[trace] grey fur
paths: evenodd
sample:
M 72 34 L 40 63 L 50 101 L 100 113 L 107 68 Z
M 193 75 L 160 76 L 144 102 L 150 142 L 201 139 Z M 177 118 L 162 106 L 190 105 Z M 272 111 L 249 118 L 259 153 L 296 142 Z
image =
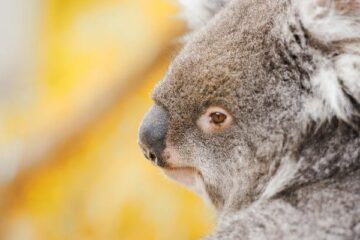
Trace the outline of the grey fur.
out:
M 193 33 L 182 50 L 172 63 L 165 77 L 154 90 L 153 97 L 155 103 L 165 108 L 170 116 L 166 140 L 178 153 L 180 161 L 200 172 L 204 183 L 207 197 L 218 212 L 218 225 L 214 234 L 205 239 L 360 239 L 360 145 L 359 128 L 360 84 L 345 88 L 339 76 L 333 86 L 341 86 L 336 91 L 345 96 L 344 105 L 334 103 L 325 99 L 321 83 L 319 88 L 315 75 L 346 54 L 353 54 L 355 61 L 360 54 L 360 32 L 357 0 L 340 1 L 321 1 L 334 3 L 339 11 L 350 21 L 354 20 L 353 28 L 359 32 L 358 38 L 334 39 L 320 37 L 308 29 L 297 5 L 299 1 L 249 0 L 234 0 L 221 10 L 204 26 Z M 225 107 L 233 116 L 236 122 L 229 129 L 212 135 L 204 134 L 196 125 L 196 120 L 210 104 Z M 314 99 L 320 103 L 321 108 L 313 110 L 308 108 L 307 102 Z M 317 119 L 319 109 L 324 113 Z M 355 74 L 359 67 L 354 63 Z M 346 7 L 351 5 L 351 11 L 346 11 Z M 334 76 L 342 75 L 335 72 Z

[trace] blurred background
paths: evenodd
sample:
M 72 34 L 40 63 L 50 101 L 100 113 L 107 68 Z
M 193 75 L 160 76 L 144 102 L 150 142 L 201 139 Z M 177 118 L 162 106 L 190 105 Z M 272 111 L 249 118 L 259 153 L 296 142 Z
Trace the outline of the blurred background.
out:
M 178 46 L 178 39 L 184 28 L 183 24 L 177 17 L 177 5 L 171 0 L 0 0 L 0 229 L 0 240 L 118 240 L 153 240 L 177 240 L 198 239 L 208 233 L 213 225 L 213 213 L 198 197 L 164 177 L 159 170 L 146 161 L 137 146 L 137 130 L 142 117 L 151 104 L 150 93 L 155 83 L 161 79 Z

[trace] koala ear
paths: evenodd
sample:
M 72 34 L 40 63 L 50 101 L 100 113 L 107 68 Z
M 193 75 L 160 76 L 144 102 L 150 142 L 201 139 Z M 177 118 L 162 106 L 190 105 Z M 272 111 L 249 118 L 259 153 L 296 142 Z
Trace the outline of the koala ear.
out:
M 308 30 L 311 35 L 325 43 L 329 43 L 344 40 L 349 41 L 347 40 L 355 39 L 359 40 L 360 36 L 360 0 L 296 0 L 295 5 L 299 14 L 304 27 Z
M 316 97 L 310 101 L 312 103 L 307 105 L 308 110 L 313 119 L 321 120 L 325 120 L 335 116 L 340 119 L 350 123 L 359 122 L 360 90 L 360 0 L 294 0 L 295 8 L 298 16 L 308 36 L 330 49 L 335 54 L 324 54 L 315 71 L 311 77 L 311 84 Z
M 181 11 L 181 17 L 185 19 L 190 29 L 193 30 L 197 29 L 204 25 L 226 5 L 230 0 L 178 0 L 182 8 Z

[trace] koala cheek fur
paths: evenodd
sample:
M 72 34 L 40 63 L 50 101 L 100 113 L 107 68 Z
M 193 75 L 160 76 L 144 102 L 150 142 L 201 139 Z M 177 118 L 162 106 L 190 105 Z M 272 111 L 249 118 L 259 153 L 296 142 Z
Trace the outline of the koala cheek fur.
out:
M 155 146 L 163 146 L 163 152 L 156 152 L 153 159 L 163 159 L 162 164 L 158 164 L 166 174 L 196 192 L 213 205 L 218 214 L 218 224 L 213 234 L 204 239 L 360 239 L 360 29 L 360 0 L 199 0 L 195 1 L 179 0 L 183 7 L 183 15 L 191 30 L 185 39 L 184 47 L 173 61 L 164 79 L 158 84 L 153 93 L 156 108 L 162 108 L 162 117 L 154 115 L 142 124 L 150 128 L 160 122 L 166 122 L 166 132 L 149 146 L 140 142 L 146 153 Z M 209 111 L 222 112 L 232 117 L 227 126 L 214 131 L 209 131 Z

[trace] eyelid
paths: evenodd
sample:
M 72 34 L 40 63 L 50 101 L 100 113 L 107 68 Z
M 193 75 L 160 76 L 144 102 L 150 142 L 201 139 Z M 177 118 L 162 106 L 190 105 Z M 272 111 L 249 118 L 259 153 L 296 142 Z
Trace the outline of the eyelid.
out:
M 216 98 L 218 99 L 212 99 L 211 101 L 209 100 L 203 103 L 201 109 L 201 114 L 204 114 L 208 109 L 214 107 L 212 108 L 217 108 L 221 109 L 232 116 L 231 112 L 232 112 L 230 107 L 228 105 L 227 101 L 224 100 L 220 98 Z
M 232 118 L 232 116 L 229 112 L 229 111 L 222 107 L 218 106 L 211 106 L 207 107 L 203 112 L 202 115 L 207 114 L 210 116 L 211 112 L 212 113 L 218 112 L 223 114 L 227 116 L 231 116 Z

